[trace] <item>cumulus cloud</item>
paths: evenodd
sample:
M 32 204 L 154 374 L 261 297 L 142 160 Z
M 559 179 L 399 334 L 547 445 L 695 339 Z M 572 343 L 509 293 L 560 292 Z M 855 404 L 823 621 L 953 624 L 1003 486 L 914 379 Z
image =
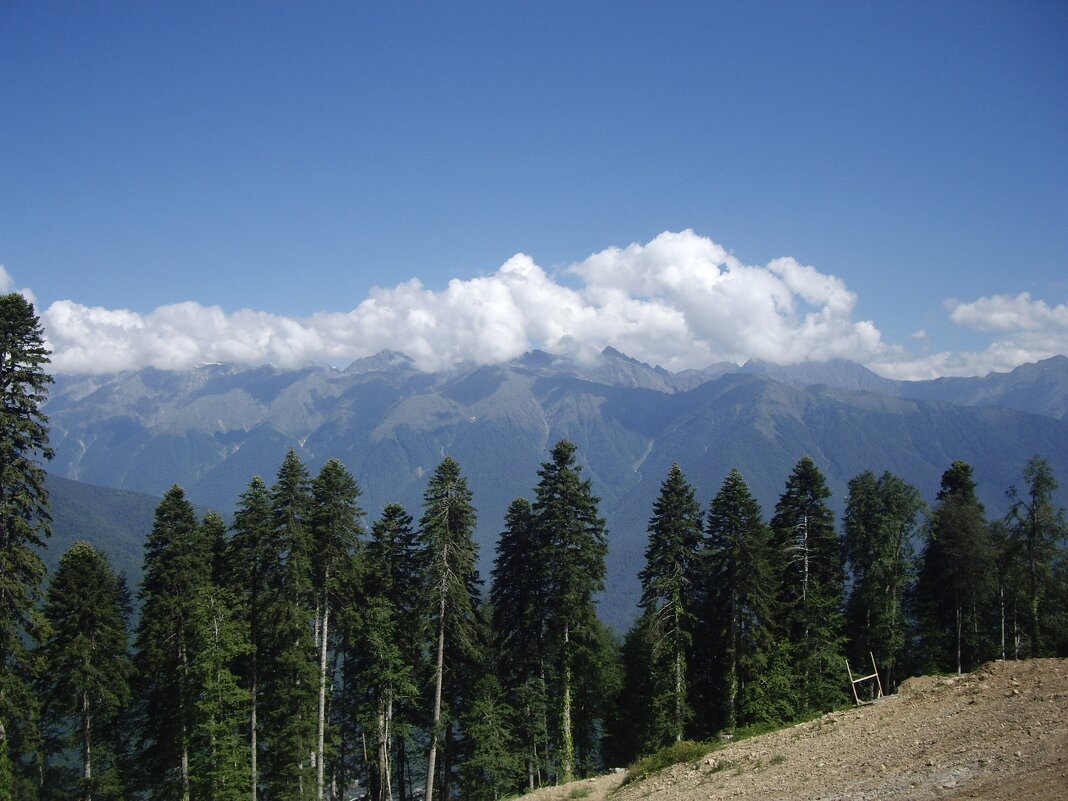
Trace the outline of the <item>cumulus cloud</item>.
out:
M 428 289 L 417 278 L 392 287 L 376 288 L 351 311 L 326 311 L 300 319 L 251 310 L 233 312 L 189 302 L 164 306 L 147 313 L 90 307 L 68 300 L 54 302 L 42 315 L 56 372 L 103 372 L 152 366 L 171 370 L 206 362 L 270 363 L 287 368 L 319 361 L 339 365 L 386 348 L 407 352 L 421 369 L 438 370 L 464 360 L 485 364 L 505 361 L 536 347 L 586 360 L 609 344 L 639 359 L 673 370 L 754 359 L 781 364 L 841 358 L 862 362 L 888 375 L 923 378 L 928 372 L 976 369 L 981 364 L 998 364 L 1025 350 L 1030 339 L 1059 328 L 1063 350 L 1066 311 L 1026 297 L 981 299 L 972 304 L 957 303 L 948 310 L 954 322 L 998 333 L 1000 351 L 966 356 L 943 354 L 915 359 L 899 346 L 885 343 L 873 321 L 852 319 L 857 299 L 841 279 L 784 257 L 762 266 L 744 264 L 712 240 L 689 231 L 664 233 L 647 243 L 605 249 L 567 268 L 567 282 L 551 275 L 526 254 L 516 254 L 490 275 L 450 282 L 443 290 Z M 13 283 L 6 272 L 0 272 L 0 286 Z
M 1022 364 L 1068 353 L 1068 304 L 1051 305 L 1042 300 L 1033 300 L 1028 292 L 1023 292 L 1015 296 L 1001 295 L 980 298 L 968 304 L 951 298 L 945 304 L 950 320 L 956 325 L 993 336 L 990 343 L 984 350 L 971 352 L 941 352 L 914 359 L 885 360 L 870 366 L 888 377 L 916 379 L 944 376 L 968 376 L 1007 371 Z

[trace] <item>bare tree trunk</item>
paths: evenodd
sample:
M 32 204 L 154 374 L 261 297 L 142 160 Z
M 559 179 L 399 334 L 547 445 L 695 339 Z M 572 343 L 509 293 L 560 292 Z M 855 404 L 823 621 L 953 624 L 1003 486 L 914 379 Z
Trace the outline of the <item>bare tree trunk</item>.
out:
M 960 632 L 961 628 L 960 615 L 960 605 L 958 602 L 957 607 L 957 675 L 959 676 L 963 671 L 960 670 Z
M 258 791 L 258 778 L 257 759 L 258 755 L 257 734 L 257 686 L 258 682 L 257 667 L 257 655 L 254 647 L 251 658 L 251 683 L 250 748 L 251 784 L 251 801 L 257 801 Z
M 324 573 L 324 587 L 322 609 L 322 627 L 320 635 L 319 693 L 318 706 L 316 769 L 317 767 L 316 784 L 316 798 L 320 801 L 324 801 L 324 793 L 325 761 L 324 754 L 325 732 L 326 688 L 329 615 L 329 606 L 325 588 L 329 581 L 329 568 Z
M 435 691 L 431 733 L 431 742 L 428 756 L 425 797 L 425 801 L 432 801 L 433 785 L 441 715 L 445 623 L 446 601 L 446 586 L 443 578 L 440 594 L 438 638 L 435 674 Z
M 90 728 L 91 722 L 89 697 L 87 692 L 82 693 L 82 741 L 83 763 L 83 801 L 92 801 L 92 789 L 91 746 Z
M 187 700 L 183 686 L 179 691 L 180 739 L 180 765 L 181 797 L 182 801 L 190 801 L 189 745 L 187 727 Z M 179 646 L 179 659 L 184 686 L 186 684 L 185 679 L 188 669 L 187 656 L 184 644 Z M 184 638 L 184 632 L 179 635 Z
M 1000 623 L 1001 655 L 1003 662 L 1006 658 L 1006 624 L 1005 620 L 1006 614 L 1005 609 L 1004 588 L 1002 585 L 999 589 Z
M 561 780 L 564 784 L 573 780 L 574 768 L 574 747 L 571 714 L 571 677 L 569 623 L 565 620 L 563 635 L 563 660 L 561 726 Z

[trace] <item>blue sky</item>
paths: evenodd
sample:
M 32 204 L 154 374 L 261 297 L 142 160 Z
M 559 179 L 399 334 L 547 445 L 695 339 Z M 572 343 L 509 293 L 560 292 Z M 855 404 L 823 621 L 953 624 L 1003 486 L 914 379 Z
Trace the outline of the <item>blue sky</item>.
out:
M 0 8 L 0 288 L 32 291 L 62 370 L 181 365 L 205 360 L 342 362 L 387 344 L 412 351 L 429 368 L 462 358 L 491 361 L 532 346 L 582 353 L 610 343 L 640 358 L 678 368 L 721 358 L 789 361 L 847 356 L 899 377 L 979 373 L 1068 350 L 1068 4 L 1062 3 L 213 3 L 11 3 Z M 680 271 L 708 291 L 691 293 L 664 277 Z M 770 267 L 781 256 L 795 259 L 797 268 Z

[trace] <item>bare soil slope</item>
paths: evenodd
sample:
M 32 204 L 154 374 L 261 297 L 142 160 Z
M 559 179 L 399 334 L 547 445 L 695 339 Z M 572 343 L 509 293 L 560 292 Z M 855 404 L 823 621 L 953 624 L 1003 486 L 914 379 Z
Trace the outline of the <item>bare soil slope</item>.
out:
M 1031 801 L 1068 800 L 1068 659 L 988 663 L 973 674 L 950 678 L 924 677 L 904 681 L 896 694 L 869 706 L 826 714 L 819 719 L 771 734 L 727 745 L 694 764 L 677 765 L 645 780 L 621 787 L 622 773 L 543 790 L 523 797 L 523 801 L 568 801 L 575 799 L 625 801 L 662 801 L 800 799 L 856 801 L 887 801 L 891 799 L 1027 799 Z

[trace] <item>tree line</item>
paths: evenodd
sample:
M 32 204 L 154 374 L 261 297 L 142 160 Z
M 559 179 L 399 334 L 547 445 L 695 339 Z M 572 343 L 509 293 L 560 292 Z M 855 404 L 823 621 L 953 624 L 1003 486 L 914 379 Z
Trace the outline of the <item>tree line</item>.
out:
M 33 308 L 19 294 L 0 297 L 0 388 L 3 398 L 0 508 L 0 800 L 145 798 L 165 801 L 331 799 L 489 799 L 599 771 L 684 738 L 703 739 L 751 725 L 792 721 L 845 703 L 849 689 L 844 666 L 876 664 L 885 687 L 917 672 L 970 670 L 987 659 L 1068 654 L 1068 580 L 1063 513 L 1052 502 L 1057 480 L 1043 458 L 1030 460 L 1004 520 L 987 520 L 969 465 L 955 461 L 946 471 L 933 509 L 900 476 L 865 472 L 851 480 L 840 527 L 828 505 L 829 491 L 817 465 L 806 456 L 795 466 L 769 520 L 735 469 L 704 510 L 679 465 L 672 467 L 650 512 L 639 616 L 621 639 L 597 619 L 596 599 L 605 581 L 606 525 L 573 443 L 562 439 L 539 470 L 531 495 L 510 504 L 498 539 L 488 591 L 476 569 L 475 502 L 458 463 L 447 456 L 429 478 L 418 520 L 396 503 L 368 522 L 356 480 L 340 462 L 330 459 L 314 477 L 290 449 L 271 484 L 255 476 L 239 499 L 231 525 L 213 512 L 200 517 L 178 485 L 163 495 L 146 542 L 137 621 L 131 622 L 135 596 L 99 549 L 79 541 L 64 554 L 46 586 L 40 553 L 49 524 L 42 460 L 48 459 L 47 421 L 39 409 L 47 388 L 47 353 Z

